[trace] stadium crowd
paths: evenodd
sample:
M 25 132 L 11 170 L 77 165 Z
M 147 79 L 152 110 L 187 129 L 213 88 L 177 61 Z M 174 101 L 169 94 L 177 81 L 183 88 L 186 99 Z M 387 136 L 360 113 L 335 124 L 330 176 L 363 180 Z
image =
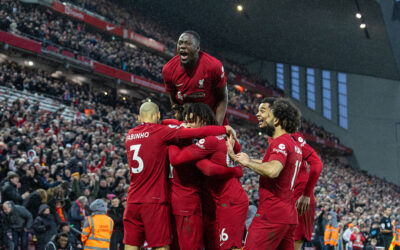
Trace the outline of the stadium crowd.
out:
M 24 90 L 28 93 L 50 94 L 76 111 L 76 116 L 71 122 L 61 116 L 62 109 L 52 114 L 39 109 L 39 103 L 30 103 L 26 100 L 17 100 L 9 104 L 5 99 L 1 104 L 0 171 L 2 202 L 10 200 L 19 205 L 25 205 L 32 216 L 33 230 L 29 231 L 36 236 L 38 244 L 42 240 L 39 231 L 33 224 L 40 214 L 38 209 L 40 204 L 30 205 L 32 195 L 41 195 L 43 203 L 48 205 L 59 226 L 67 223 L 79 225 L 71 216 L 71 209 L 79 197 L 85 196 L 89 202 L 97 198 L 109 200 L 116 196 L 123 200 L 129 185 L 129 173 L 124 151 L 124 134 L 127 128 L 137 125 L 137 110 L 142 100 L 133 100 L 112 105 L 114 98 L 101 93 L 90 93 L 88 87 L 54 79 L 46 72 L 28 68 L 22 68 L 15 63 L 7 62 L 0 65 L 0 85 L 15 89 Z M 350 167 L 333 157 L 322 155 L 325 167 L 315 190 L 319 216 L 322 211 L 335 211 L 339 223 L 344 229 L 350 224 L 359 226 L 368 244 L 377 236 L 375 220 L 381 220 L 384 206 L 399 207 L 399 187 L 361 171 Z M 266 137 L 255 135 L 244 128 L 238 128 L 238 135 L 244 151 L 259 159 L 264 154 Z M 245 169 L 242 184 L 248 194 L 251 205 L 257 206 L 258 197 L 258 177 L 252 172 Z M 323 213 L 319 224 L 316 223 L 316 238 L 323 236 L 324 223 L 328 220 L 327 213 Z M 3 214 L 4 223 L 12 230 L 22 230 L 13 227 Z M 85 109 L 94 109 L 91 117 L 84 117 Z M 79 244 L 75 239 L 72 235 L 70 239 L 72 244 Z M 398 215 L 400 211 L 393 209 L 394 215 Z M 383 240 L 378 238 L 378 245 Z
M 162 57 L 138 48 L 133 48 L 114 36 L 92 32 L 88 28 L 84 23 L 73 21 L 73 19 L 65 18 L 49 9 L 45 9 L 32 5 L 25 5 L 15 0 L 2 0 L 0 8 L 0 29 L 23 35 L 28 35 L 44 42 L 44 45 L 53 45 L 63 49 L 72 50 L 75 54 L 83 55 L 111 66 L 161 82 L 161 69 L 165 62 Z M 148 17 L 144 17 L 140 12 L 129 9 L 135 14 L 130 14 L 123 9 L 116 9 L 118 6 L 108 1 L 96 1 L 88 0 L 86 1 L 68 1 L 74 4 L 81 7 L 95 12 L 112 20 L 118 24 L 122 25 L 126 23 L 127 27 L 134 30 L 139 33 L 167 44 L 171 51 L 175 51 L 176 43 L 176 37 L 169 35 L 174 32 L 169 31 L 167 27 L 162 27 Z M 222 60 L 226 69 L 230 72 L 243 76 L 258 82 L 263 82 L 263 80 L 251 74 L 244 68 L 228 60 Z M 278 91 L 275 87 L 269 86 L 273 88 Z

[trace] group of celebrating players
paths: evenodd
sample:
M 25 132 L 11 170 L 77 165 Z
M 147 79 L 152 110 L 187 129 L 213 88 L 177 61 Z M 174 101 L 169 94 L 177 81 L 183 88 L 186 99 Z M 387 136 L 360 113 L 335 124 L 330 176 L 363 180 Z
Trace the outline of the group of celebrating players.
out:
M 304 240 L 310 241 L 315 211 L 314 188 L 322 168 L 322 163 L 317 154 L 297 131 L 301 123 L 301 112 L 287 99 L 266 98 L 261 101 L 257 115 L 259 126 L 269 137 L 268 146 L 264 159 L 251 159 L 247 154 L 242 152 L 235 132 L 229 125 L 226 117 L 227 99 L 226 77 L 222 64 L 216 59 L 200 50 L 200 37 L 195 31 L 185 31 L 179 38 L 177 45 L 177 55 L 164 66 L 163 75 L 166 88 L 170 95 L 171 103 L 176 119 L 160 120 L 160 113 L 157 105 L 149 101 L 141 105 L 138 118 L 141 124 L 130 130 L 126 137 L 126 146 L 131 175 L 131 180 L 124 217 L 124 225 L 126 249 L 139 249 L 145 243 L 153 249 L 209 250 L 226 249 L 242 249 L 242 242 L 249 203 L 247 195 L 242 187 L 239 179 L 243 176 L 243 167 L 247 167 L 259 175 L 260 196 L 258 210 L 248 230 L 244 249 L 300 249 Z

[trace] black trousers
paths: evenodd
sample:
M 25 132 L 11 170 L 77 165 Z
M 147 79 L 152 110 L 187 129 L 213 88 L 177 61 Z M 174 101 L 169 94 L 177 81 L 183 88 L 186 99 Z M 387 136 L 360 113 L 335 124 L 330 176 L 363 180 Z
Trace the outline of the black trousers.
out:
M 384 242 L 384 246 L 385 250 L 388 250 L 391 244 L 393 238 L 393 234 L 382 234 L 383 242 Z
M 113 231 L 111 238 L 110 245 L 110 250 L 123 250 L 124 248 L 123 240 L 124 236 L 124 232 L 122 231 Z M 119 247 L 118 245 L 119 243 Z

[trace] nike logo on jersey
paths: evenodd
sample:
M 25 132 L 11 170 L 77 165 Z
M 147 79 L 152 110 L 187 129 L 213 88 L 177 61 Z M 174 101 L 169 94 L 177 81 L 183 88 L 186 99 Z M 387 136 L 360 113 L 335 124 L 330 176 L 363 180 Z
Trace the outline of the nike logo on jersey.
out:
M 179 83 L 181 84 L 176 84 L 176 87 L 179 87 L 183 85 L 183 83 Z
M 200 79 L 202 80 L 199 80 L 199 88 L 204 88 L 204 79 Z

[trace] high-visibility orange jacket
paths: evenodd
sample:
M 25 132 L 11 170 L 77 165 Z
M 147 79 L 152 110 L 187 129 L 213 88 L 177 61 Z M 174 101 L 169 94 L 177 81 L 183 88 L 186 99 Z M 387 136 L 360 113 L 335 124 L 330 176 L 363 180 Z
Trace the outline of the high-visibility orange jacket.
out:
M 324 245 L 326 245 L 337 246 L 338 244 L 339 229 L 338 227 L 336 228 L 334 227 L 329 224 L 327 224 L 325 228 L 324 235 Z
M 113 229 L 114 223 L 110 216 L 100 214 L 98 215 L 89 216 L 85 223 L 82 231 L 81 240 L 84 245 L 84 250 L 108 250 L 110 247 L 110 241 Z
M 394 236 L 392 244 L 394 245 L 392 246 L 400 246 L 400 228 L 395 228 Z

